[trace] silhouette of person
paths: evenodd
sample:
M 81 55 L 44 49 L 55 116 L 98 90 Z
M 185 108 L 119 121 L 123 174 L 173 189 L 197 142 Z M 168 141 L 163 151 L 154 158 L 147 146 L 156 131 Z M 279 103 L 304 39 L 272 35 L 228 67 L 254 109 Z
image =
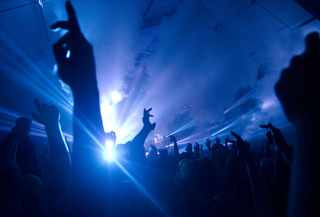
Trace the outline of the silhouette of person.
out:
M 31 130 L 31 119 L 24 117 L 19 117 L 15 122 L 15 126 L 11 130 L 11 132 L 7 134 L 6 138 L 2 139 L 0 142 L 0 160 L 8 160 L 10 151 L 14 141 L 14 134 L 17 130 L 21 132 L 21 136 L 18 142 L 16 156 L 16 161 L 22 173 L 22 176 L 25 176 L 33 174 L 40 178 L 42 173 L 39 165 L 39 161 L 36 153 L 36 149 L 33 144 L 28 134 Z

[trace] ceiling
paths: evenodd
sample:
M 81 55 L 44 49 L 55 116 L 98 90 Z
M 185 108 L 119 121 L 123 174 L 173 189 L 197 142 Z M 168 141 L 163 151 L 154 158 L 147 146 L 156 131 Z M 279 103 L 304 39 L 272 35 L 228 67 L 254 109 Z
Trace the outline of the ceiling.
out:
M 239 1 L 223 0 L 212 1 L 206 0 L 197 1 L 185 0 L 148 0 L 130 1 L 121 0 L 117 1 L 71 1 L 75 8 L 82 31 L 90 43 L 94 45 L 102 114 L 106 131 L 115 130 L 122 143 L 132 138 L 142 126 L 141 119 L 143 107 L 151 107 L 157 127 L 152 137 L 159 138 L 178 130 L 181 143 L 201 140 L 212 135 L 226 136 L 233 127 L 250 139 L 254 133 L 258 135 L 265 133 L 253 125 L 271 120 L 282 127 L 289 125 L 273 92 L 273 86 L 278 78 L 282 68 L 288 66 L 291 56 L 303 52 L 303 38 L 310 32 L 319 30 L 319 14 L 314 13 L 320 5 L 311 1 L 274 0 L 264 1 L 243 0 Z M 70 89 L 58 79 L 51 47 L 63 33 L 51 31 L 49 26 L 58 20 L 67 19 L 63 1 L 1 0 L 0 5 L 0 117 L 1 131 L 8 131 L 12 128 L 14 120 L 20 116 L 31 117 L 31 112 L 37 111 L 32 100 L 36 97 L 44 103 L 57 105 L 61 113 L 62 128 L 70 140 L 72 134 L 71 125 L 72 95 Z M 33 135 L 44 136 L 43 126 L 33 123 Z M 111 93 L 116 91 L 120 94 L 119 102 L 113 102 Z

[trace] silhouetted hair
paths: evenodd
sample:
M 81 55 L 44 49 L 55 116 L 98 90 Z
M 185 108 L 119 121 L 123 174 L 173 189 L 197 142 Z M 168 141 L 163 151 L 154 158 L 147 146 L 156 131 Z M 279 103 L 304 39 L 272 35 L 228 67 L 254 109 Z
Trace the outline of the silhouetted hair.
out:
M 19 127 L 20 126 L 30 126 L 32 121 L 31 119 L 24 117 L 20 117 L 15 121 L 15 125 Z

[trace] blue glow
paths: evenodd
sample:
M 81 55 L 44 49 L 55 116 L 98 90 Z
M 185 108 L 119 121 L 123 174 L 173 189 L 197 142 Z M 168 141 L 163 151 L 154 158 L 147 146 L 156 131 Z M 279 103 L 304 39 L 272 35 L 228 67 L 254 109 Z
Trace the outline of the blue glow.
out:
M 252 34 L 232 34 L 228 37 L 225 33 L 218 38 L 211 37 L 212 31 L 204 26 L 202 20 L 198 19 L 201 23 L 193 25 L 192 32 L 201 32 L 201 35 L 195 34 L 188 35 L 187 39 L 176 44 L 181 37 L 190 31 L 189 26 L 178 28 L 174 25 L 184 20 L 184 13 L 178 13 L 168 18 L 168 22 L 160 27 L 167 31 L 162 31 L 161 37 L 168 40 L 154 40 L 150 45 L 152 34 L 148 34 L 152 29 L 139 30 L 139 39 L 137 35 L 140 18 L 140 14 L 131 7 L 119 7 L 115 4 L 95 4 L 93 8 L 77 8 L 77 14 L 80 20 L 90 20 L 88 13 L 104 21 L 112 20 L 122 25 L 112 25 L 107 28 L 97 28 L 100 32 L 92 31 L 85 25 L 91 22 L 82 23 L 83 31 L 94 47 L 96 55 L 97 73 L 100 96 L 104 94 L 114 96 L 106 103 L 101 100 L 101 109 L 105 131 L 113 131 L 117 133 L 119 143 L 124 143 L 130 140 L 138 133 L 142 126 L 141 120 L 143 107 L 153 107 L 153 122 L 157 122 L 156 132 L 168 136 L 191 127 L 194 123 L 183 122 L 171 131 L 166 131 L 164 121 L 170 121 L 175 114 L 180 115 L 184 112 L 190 112 L 190 117 L 197 121 L 199 131 L 208 126 L 201 127 L 203 117 L 213 120 L 212 116 L 219 117 L 232 111 L 248 99 L 260 99 L 263 103 L 260 108 L 266 113 L 271 112 L 275 120 L 279 120 L 279 108 L 274 109 L 273 100 L 278 100 L 274 97 L 269 101 L 269 94 L 274 95 L 268 88 L 270 84 L 274 85 L 274 78 L 279 77 L 275 73 L 284 65 L 288 63 L 293 53 L 297 54 L 304 49 L 302 42 L 299 49 L 295 49 L 292 45 L 309 32 L 320 28 L 310 23 L 302 28 L 300 34 L 289 34 L 286 43 L 282 43 L 286 34 L 272 34 L 272 24 L 261 31 L 267 34 L 253 31 L 251 33 L 261 35 L 269 39 L 268 34 L 273 36 L 271 41 L 261 39 L 263 49 L 258 49 L 260 44 L 252 43 Z M 57 75 L 57 64 L 53 70 L 49 70 L 54 62 L 52 52 L 37 52 L 43 49 L 47 50 L 48 43 L 32 36 L 42 34 L 43 29 L 36 25 L 25 25 L 23 21 L 20 29 L 33 33 L 23 40 L 19 40 L 19 34 L 15 34 L 10 23 L 3 23 L 2 41 L 5 46 L 3 50 L 4 64 L 4 73 L 9 72 L 6 80 L 2 79 L 2 84 L 6 84 L 9 91 L 17 92 L 21 89 L 29 90 L 15 96 L 12 105 L 17 102 L 20 107 L 33 108 L 27 104 L 29 96 L 45 99 L 47 103 L 53 104 L 59 108 L 61 112 L 67 111 L 69 116 L 66 120 L 62 114 L 62 129 L 72 133 L 70 124 L 73 102 L 71 89 L 65 84 L 55 82 L 56 76 L 52 77 L 50 73 Z M 216 122 L 210 125 L 214 131 L 205 130 L 202 137 L 208 137 L 214 132 L 222 128 L 226 129 L 235 125 L 239 126 L 246 121 L 237 120 L 230 125 L 230 119 L 223 123 L 221 118 L 215 118 Z M 232 105 L 234 93 L 243 81 L 252 84 L 256 81 L 258 86 L 252 90 Z M 265 64 L 272 75 L 261 80 L 254 80 L 260 64 Z M 66 17 L 65 10 L 60 10 L 58 6 L 54 12 L 58 20 Z M 134 68 L 133 64 L 136 60 L 137 53 L 145 54 L 138 66 Z M 182 4 L 186 11 L 192 9 L 194 2 L 189 1 Z M 42 128 L 38 131 L 32 129 L 32 134 L 45 137 L 45 133 Z M 205 50 L 206 58 L 198 53 L 191 52 L 194 46 L 200 51 Z M 179 142 L 191 142 L 197 139 L 190 136 Z M 105 5 L 113 7 L 111 14 L 105 12 Z M 231 88 L 225 88 L 231 79 L 236 81 Z M 180 88 L 177 81 L 183 85 L 191 84 L 192 88 Z M 262 116 L 260 123 L 266 123 L 270 116 Z M 0 125 L 3 129 L 10 131 L 12 125 Z M 101 37 L 110 39 L 110 43 L 101 43 Z M 208 71 L 227 72 L 223 74 L 217 73 L 207 74 Z M 109 93 L 117 89 L 121 95 L 122 99 L 115 93 Z M 103 143 L 100 147 L 94 147 L 101 151 L 106 148 Z M 237 71 L 244 71 L 244 79 Z M 37 0 L 38 4 L 42 6 L 43 0 Z M 11 16 L 11 12 L 6 12 L 4 16 Z M 61 30 L 61 35 L 65 34 L 68 30 Z M 242 31 L 242 28 L 235 28 L 234 31 Z M 149 62 L 147 55 L 153 56 Z M 117 13 L 123 10 L 130 13 Z M 220 91 L 225 94 L 212 94 Z M 97 134 L 91 131 L 89 136 Z M 122 80 L 129 75 L 129 80 Z M 130 16 L 120 16 L 123 14 L 130 14 Z M 214 46 L 217 49 L 206 49 Z M 71 56 L 68 50 L 66 57 Z M 31 44 L 23 44 L 27 40 Z M 250 15 L 238 18 L 252 17 Z M 229 50 L 229 44 L 234 48 Z M 145 80 L 144 75 L 150 76 Z M 240 57 L 239 61 L 233 58 Z M 203 104 L 204 101 L 212 103 Z M 219 109 L 214 106 L 219 104 Z M 288 45 L 291 49 L 285 49 Z M 115 28 L 113 32 L 110 28 Z M 224 64 L 230 62 L 234 64 Z
M 135 178 L 116 160 L 114 160 L 116 163 L 121 169 L 135 184 L 148 198 L 159 210 L 160 211 L 161 211 L 164 216 L 172 216 L 170 214 L 161 207 L 163 207 L 155 198 L 152 194 L 152 193 L 147 190 L 147 188 L 146 188 Z

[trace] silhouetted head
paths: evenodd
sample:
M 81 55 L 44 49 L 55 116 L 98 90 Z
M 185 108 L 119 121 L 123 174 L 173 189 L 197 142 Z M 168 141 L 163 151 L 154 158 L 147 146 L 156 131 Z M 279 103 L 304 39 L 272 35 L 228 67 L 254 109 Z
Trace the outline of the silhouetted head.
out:
M 19 117 L 16 121 L 15 123 L 16 127 L 16 128 L 20 129 L 23 135 L 28 134 L 31 130 L 31 124 L 32 120 L 28 118 L 24 117 Z

